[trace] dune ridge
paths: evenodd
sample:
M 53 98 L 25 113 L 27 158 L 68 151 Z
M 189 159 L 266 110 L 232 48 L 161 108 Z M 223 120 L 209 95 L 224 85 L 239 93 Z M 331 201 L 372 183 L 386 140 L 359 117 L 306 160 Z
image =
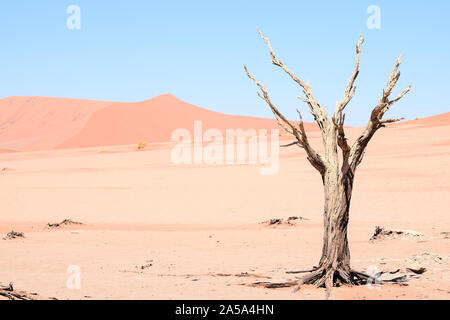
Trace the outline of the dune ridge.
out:
M 162 94 L 151 99 L 139 102 L 118 102 L 87 100 L 67 98 L 29 97 L 11 97 L 0 99 L 0 153 L 19 151 L 31 151 L 136 144 L 140 142 L 170 142 L 172 132 L 176 129 L 183 128 L 193 131 L 194 120 L 201 120 L 203 125 L 203 131 L 214 127 L 225 133 L 225 129 L 270 129 L 279 128 L 277 122 L 272 118 L 264 118 L 224 114 L 196 106 L 181 100 L 170 94 Z M 450 112 L 435 116 L 402 122 L 394 126 L 415 126 L 428 127 L 450 125 Z M 318 131 L 317 124 L 305 122 L 306 131 L 313 132 Z
M 170 141 L 171 133 L 178 128 L 184 128 L 192 130 L 194 120 L 203 120 L 203 130 L 210 128 L 216 128 L 221 130 L 241 128 L 245 130 L 250 128 L 261 129 L 279 128 L 274 119 L 232 115 L 216 112 L 187 103 L 169 94 L 163 94 L 142 102 L 116 102 L 61 98 L 37 97 L 11 97 L 0 99 L 0 148 L 2 152 L 47 150 L 84 147 L 106 146 L 138 143 L 142 141 L 149 142 L 165 142 Z M 305 123 L 306 128 L 310 130 L 318 130 L 317 125 L 310 123 Z
M 194 120 L 202 120 L 203 131 L 212 128 L 217 128 L 223 132 L 227 129 L 236 129 L 240 128 L 246 130 L 251 128 L 262 129 L 279 128 L 275 119 L 230 115 L 213 111 L 187 103 L 169 94 L 163 94 L 149 100 L 133 103 L 124 103 L 112 105 L 97 111 L 91 116 L 85 127 L 81 131 L 58 146 L 58 148 L 71 148 L 118 145 L 138 143 L 142 141 L 151 142 L 170 142 L 172 132 L 180 127 L 193 132 Z M 306 123 L 306 128 L 310 130 L 318 130 L 317 125 L 310 123 Z
M 108 105 L 115 104 L 113 102 L 62 98 L 37 97 L 11 97 L 0 99 L 0 148 L 3 152 L 10 151 L 24 151 L 47 150 L 52 149 L 81 130 L 93 112 Z

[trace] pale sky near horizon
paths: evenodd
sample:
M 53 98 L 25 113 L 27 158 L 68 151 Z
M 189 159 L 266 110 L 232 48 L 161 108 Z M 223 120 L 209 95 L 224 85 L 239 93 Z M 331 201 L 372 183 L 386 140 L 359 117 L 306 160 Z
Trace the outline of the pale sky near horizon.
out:
M 255 24 L 270 38 L 277 56 L 301 78 L 309 81 L 317 99 L 331 110 L 342 96 L 354 64 L 356 42 L 361 33 L 365 39 L 355 97 L 347 109 L 347 125 L 362 125 L 366 123 L 371 109 L 376 103 L 399 54 L 403 53 L 402 75 L 393 96 L 411 84 L 413 90 L 388 113 L 388 117 L 404 116 L 411 119 L 450 111 L 448 98 L 450 63 L 450 1 L 389 1 L 385 0 L 301 1 L 161 1 L 49 0 L 3 0 L 0 5 L 0 33 L 2 44 L 0 55 L 0 98 L 11 96 L 47 96 L 119 101 L 138 101 L 148 99 L 162 93 L 170 93 L 187 102 L 223 113 L 272 117 L 268 107 L 257 97 L 255 85 L 246 77 L 242 67 L 244 62 L 259 81 L 265 84 L 275 103 L 289 118 L 296 119 L 295 108 L 300 107 L 307 122 L 313 120 L 307 107 L 295 97 L 301 93 L 289 77 L 271 63 L 267 48 L 256 32 Z M 66 22 L 70 15 L 66 11 L 69 5 L 76 5 L 81 9 L 80 29 L 68 30 Z M 380 29 L 369 29 L 366 23 L 371 14 L 365 11 L 373 4 L 380 8 Z

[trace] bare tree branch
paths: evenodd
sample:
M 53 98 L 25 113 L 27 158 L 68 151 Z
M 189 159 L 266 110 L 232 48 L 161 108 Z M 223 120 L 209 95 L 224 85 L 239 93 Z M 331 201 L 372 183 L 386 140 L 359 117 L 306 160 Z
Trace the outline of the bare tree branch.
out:
M 345 134 L 344 126 L 345 118 L 345 114 L 342 113 L 342 111 L 339 111 L 337 120 L 335 115 L 334 114 L 332 119 L 335 126 L 338 134 L 337 137 L 337 142 L 343 153 L 344 162 L 348 160 L 348 156 L 351 149 L 349 145 L 347 140 L 348 140 Z
M 279 146 L 282 147 L 289 147 L 295 145 L 299 145 L 299 142 L 297 141 L 295 141 L 288 144 L 282 145 Z
M 306 98 L 300 98 L 307 103 L 311 111 L 323 134 L 325 134 L 329 124 L 328 116 L 325 108 L 321 106 L 315 99 L 311 89 L 309 85 L 309 82 L 305 83 L 301 80 L 292 72 L 287 68 L 281 60 L 277 59 L 274 52 L 270 42 L 268 38 L 264 36 L 261 31 L 257 28 L 258 32 L 260 36 L 266 43 L 269 49 L 272 60 L 272 64 L 276 65 L 282 69 L 302 88 Z
M 380 121 L 381 125 L 384 125 L 389 123 L 393 123 L 401 121 L 405 119 L 406 118 L 402 117 L 400 118 L 394 118 L 384 119 Z
M 380 128 L 385 127 L 386 124 L 400 121 L 404 118 L 394 119 L 383 119 L 384 114 L 389 110 L 390 106 L 402 98 L 411 90 L 411 86 L 409 86 L 405 89 L 393 100 L 389 100 L 392 91 L 399 79 L 400 75 L 399 67 L 402 62 L 400 55 L 397 59 L 393 70 L 390 75 L 385 89 L 383 89 L 382 96 L 379 100 L 378 105 L 373 110 L 370 117 L 369 122 L 363 132 L 353 145 L 350 151 L 350 166 L 352 170 L 355 170 L 358 165 L 362 160 L 365 148 L 376 131 Z
M 340 102 L 337 102 L 335 110 L 333 115 L 332 120 L 338 132 L 337 140 L 339 147 L 342 149 L 344 161 L 347 161 L 349 153 L 351 148 L 348 144 L 344 129 L 345 114 L 343 112 L 345 108 L 354 96 L 356 89 L 355 81 L 359 73 L 359 67 L 361 47 L 364 42 L 363 36 L 360 36 L 356 48 L 356 59 L 354 69 L 352 74 L 349 80 L 345 91 L 344 96 Z
M 336 108 L 334 114 L 336 115 L 340 112 L 342 112 L 353 97 L 356 90 L 355 81 L 357 77 L 359 74 L 359 70 L 360 54 L 362 45 L 364 42 L 364 40 L 362 36 L 360 36 L 356 48 L 356 59 L 354 69 L 352 75 L 349 80 L 342 100 L 336 104 Z
M 323 160 L 321 156 L 310 146 L 304 127 L 302 118 L 300 113 L 297 109 L 300 117 L 299 125 L 298 123 L 299 128 L 298 128 L 288 120 L 285 117 L 275 106 L 272 102 L 265 87 L 255 78 L 250 74 L 246 66 L 244 64 L 244 69 L 247 75 L 250 79 L 254 81 L 261 91 L 262 92 L 257 94 L 267 103 L 274 114 L 277 120 L 279 125 L 287 132 L 293 135 L 297 139 L 296 144 L 301 147 L 305 150 L 307 154 L 307 158 L 314 167 L 322 174 L 324 173 L 325 169 L 325 165 Z

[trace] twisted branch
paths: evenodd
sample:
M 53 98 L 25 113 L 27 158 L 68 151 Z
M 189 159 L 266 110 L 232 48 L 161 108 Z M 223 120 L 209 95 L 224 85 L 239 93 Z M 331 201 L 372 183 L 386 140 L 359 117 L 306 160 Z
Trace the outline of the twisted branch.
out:
M 292 72 L 287 68 L 281 60 L 277 59 L 274 52 L 270 42 L 268 38 L 264 36 L 261 31 L 257 28 L 258 32 L 260 36 L 266 43 L 269 49 L 271 57 L 272 64 L 273 64 L 279 67 L 284 71 L 301 87 L 306 98 L 298 97 L 303 101 L 308 104 L 312 114 L 313 115 L 321 130 L 323 135 L 325 135 L 329 124 L 328 116 L 325 108 L 320 105 L 316 100 L 310 87 L 309 82 L 305 83 L 300 79 Z
M 383 89 L 382 96 L 379 100 L 378 105 L 373 109 L 368 123 L 365 129 L 358 139 L 355 142 L 351 148 L 349 158 L 350 156 L 350 166 L 352 170 L 355 170 L 358 165 L 362 160 L 365 149 L 368 143 L 376 131 L 389 123 L 399 122 L 405 118 L 383 119 L 384 115 L 394 103 L 398 102 L 402 98 L 411 90 L 411 86 L 409 86 L 405 89 L 395 98 L 391 100 L 389 98 L 393 89 L 397 83 L 400 77 L 400 71 L 398 71 L 401 62 L 401 54 L 397 59 L 394 68 L 390 75 L 385 89 Z
M 269 39 L 263 35 L 261 31 L 257 29 L 260 36 L 268 46 L 272 64 L 276 65 L 289 75 L 291 79 L 301 87 L 305 97 L 297 97 L 308 104 L 311 112 L 321 131 L 325 150 L 325 159 L 310 146 L 305 130 L 301 114 L 298 109 L 299 119 L 298 128 L 285 118 L 270 100 L 268 93 L 264 86 L 253 77 L 244 65 L 247 76 L 255 82 L 261 91 L 258 95 L 269 105 L 279 125 L 287 132 L 295 137 L 296 141 L 285 145 L 286 147 L 295 145 L 304 148 L 312 165 L 323 175 L 328 165 L 337 161 L 336 142 L 342 151 L 345 169 L 355 170 L 357 166 L 362 160 L 365 148 L 375 132 L 388 124 L 403 120 L 403 118 L 395 119 L 383 119 L 384 114 L 388 111 L 391 105 L 398 101 L 410 91 L 410 86 L 405 89 L 395 99 L 389 100 L 392 91 L 400 77 L 399 67 L 401 63 L 401 55 L 397 60 L 393 70 L 389 76 L 387 84 L 377 105 L 373 110 L 366 128 L 360 136 L 351 147 L 348 143 L 344 128 L 345 117 L 344 110 L 353 97 L 356 91 L 355 82 L 359 74 L 360 54 L 364 39 L 360 35 L 356 48 L 356 56 L 355 65 L 342 99 L 337 104 L 330 123 L 325 106 L 321 106 L 314 97 L 310 85 L 300 79 L 280 60 L 276 57 Z
M 300 111 L 298 109 L 299 119 L 298 128 L 288 120 L 286 118 L 276 107 L 272 102 L 265 87 L 255 78 L 250 74 L 246 66 L 244 64 L 244 69 L 248 77 L 255 82 L 255 84 L 260 88 L 261 93 L 258 92 L 258 96 L 262 98 L 269 106 L 278 122 L 279 125 L 287 132 L 295 137 L 296 139 L 295 143 L 292 143 L 286 146 L 288 146 L 296 144 L 305 150 L 307 154 L 307 158 L 313 166 L 315 168 L 322 174 L 323 174 L 325 170 L 325 166 L 324 162 L 322 158 L 310 145 L 305 131 L 303 122 Z
M 348 144 L 344 129 L 345 115 L 343 112 L 345 108 L 354 96 L 356 89 L 355 81 L 359 73 L 359 67 L 361 47 L 364 42 L 363 36 L 360 36 L 356 48 L 356 59 L 354 69 L 352 74 L 349 80 L 345 91 L 344 96 L 341 101 L 336 103 L 336 107 L 332 119 L 333 123 L 338 133 L 337 140 L 339 147 L 342 149 L 344 161 L 347 161 L 349 153 L 351 148 Z

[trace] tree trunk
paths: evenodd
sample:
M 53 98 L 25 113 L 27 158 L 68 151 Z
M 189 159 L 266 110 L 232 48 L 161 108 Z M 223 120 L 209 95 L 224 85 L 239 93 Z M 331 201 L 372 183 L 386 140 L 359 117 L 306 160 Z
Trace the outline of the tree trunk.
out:
M 325 199 L 324 202 L 324 230 L 322 254 L 317 268 L 311 275 L 304 279 L 303 283 L 310 283 L 319 286 L 331 287 L 335 285 L 344 284 L 351 284 L 355 283 L 353 277 L 357 277 L 359 281 L 362 280 L 359 275 L 352 271 L 350 265 L 350 254 L 347 236 L 347 229 L 349 218 L 349 211 L 352 192 L 353 180 L 353 175 L 350 169 L 343 172 L 335 170 L 327 170 L 323 178 Z
M 350 273 L 350 255 L 347 236 L 347 229 L 349 218 L 349 212 L 353 181 L 353 177 L 348 173 L 341 177 L 337 174 L 332 174 L 332 177 L 325 177 L 324 192 L 325 196 L 324 205 L 324 231 L 322 255 L 319 264 L 319 268 L 323 268 L 326 270 L 342 270 L 348 274 Z

